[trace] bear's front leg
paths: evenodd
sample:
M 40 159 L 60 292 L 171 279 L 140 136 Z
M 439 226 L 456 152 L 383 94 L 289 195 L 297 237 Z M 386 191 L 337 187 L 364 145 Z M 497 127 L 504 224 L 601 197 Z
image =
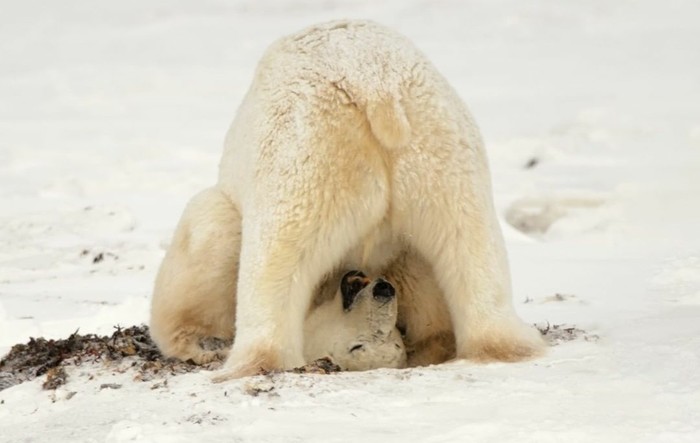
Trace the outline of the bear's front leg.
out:
M 243 223 L 244 234 L 241 251 L 241 264 L 239 276 L 236 324 L 236 338 L 228 359 L 215 380 L 219 381 L 252 375 L 262 372 L 286 369 L 301 366 L 305 363 L 303 357 L 303 321 L 310 302 L 315 283 L 320 276 L 304 259 L 302 233 L 290 226 L 281 225 L 280 218 L 265 221 L 251 214 Z

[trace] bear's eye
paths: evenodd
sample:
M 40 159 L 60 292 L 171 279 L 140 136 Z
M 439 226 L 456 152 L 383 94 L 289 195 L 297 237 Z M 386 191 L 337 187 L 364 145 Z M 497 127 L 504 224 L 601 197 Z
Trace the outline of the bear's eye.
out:
M 351 353 L 361 349 L 363 348 L 363 346 L 362 344 L 358 344 L 354 346 L 350 349 L 350 351 Z

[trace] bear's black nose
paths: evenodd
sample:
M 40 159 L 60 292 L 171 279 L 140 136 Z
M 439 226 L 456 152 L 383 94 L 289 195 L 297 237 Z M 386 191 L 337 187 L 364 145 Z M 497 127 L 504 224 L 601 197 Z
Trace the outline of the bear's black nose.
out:
M 377 282 L 373 288 L 373 295 L 375 299 L 389 299 L 395 296 L 395 289 L 390 283 L 383 279 L 378 279 Z

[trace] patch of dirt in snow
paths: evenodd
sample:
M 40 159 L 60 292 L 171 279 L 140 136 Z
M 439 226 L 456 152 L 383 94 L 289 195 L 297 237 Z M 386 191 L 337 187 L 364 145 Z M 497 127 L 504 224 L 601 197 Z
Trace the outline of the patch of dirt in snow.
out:
M 81 335 L 76 331 L 66 339 L 52 340 L 41 338 L 30 338 L 28 343 L 14 345 L 9 352 L 0 362 L 0 390 L 4 389 L 46 374 L 47 380 L 43 385 L 44 389 L 54 389 L 66 382 L 67 378 L 64 366 L 82 366 L 87 364 L 102 365 L 122 372 L 133 368 L 135 372 L 134 380 L 145 381 L 158 377 L 196 371 L 211 368 L 204 366 L 198 366 L 190 362 L 183 362 L 163 357 L 160 353 L 150 337 L 147 325 L 124 328 L 117 327 L 111 337 L 92 334 Z
M 154 386 L 167 385 L 167 377 L 180 374 L 217 369 L 221 363 L 215 362 L 199 366 L 190 361 L 181 361 L 164 357 L 159 351 L 150 336 L 148 326 L 142 325 L 125 328 L 117 327 L 111 337 L 92 334 L 81 335 L 76 331 L 66 339 L 52 340 L 41 338 L 30 338 L 28 343 L 14 345 L 6 356 L 0 362 L 0 391 L 32 379 L 45 375 L 44 389 L 55 389 L 65 384 L 69 377 L 64 367 L 94 365 L 95 369 L 82 372 L 92 379 L 100 367 L 123 373 L 132 370 L 134 381 L 142 382 L 160 379 Z M 290 372 L 301 373 L 328 374 L 341 371 L 339 367 L 328 358 L 322 358 L 302 367 L 294 369 Z M 201 344 L 206 348 L 230 346 L 225 341 L 213 339 Z M 104 385 L 103 389 L 118 389 L 119 387 Z

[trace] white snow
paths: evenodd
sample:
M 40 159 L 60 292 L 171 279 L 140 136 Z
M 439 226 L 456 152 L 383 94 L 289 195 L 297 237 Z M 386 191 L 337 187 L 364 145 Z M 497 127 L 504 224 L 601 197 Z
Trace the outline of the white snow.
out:
M 96 441 L 117 442 L 264 441 L 695 442 L 700 441 L 700 25 L 700 3 L 692 0 L 489 1 L 351 0 L 138 1 L 98 2 L 87 0 L 7 2 L 0 7 L 0 354 L 31 336 L 64 337 L 79 328 L 83 332 L 111 333 L 113 327 L 146 321 L 152 280 L 181 210 L 191 194 L 214 182 L 223 136 L 265 47 L 277 37 L 318 21 L 344 17 L 371 18 L 398 29 L 421 46 L 469 104 L 483 131 L 491 161 L 496 199 L 509 247 L 517 311 L 529 322 L 575 325 L 587 333 L 551 348 L 547 356 L 527 363 L 479 366 L 465 362 L 401 371 L 389 370 L 321 376 L 291 374 L 211 385 L 206 372 L 172 377 L 166 386 L 132 381 L 133 374 L 103 370 L 92 380 L 78 374 L 98 368 L 73 368 L 68 384 L 54 392 L 41 390 L 41 379 L 0 391 L 0 441 Z M 521 233 L 504 222 L 508 213 L 520 220 L 547 225 L 546 232 Z M 103 383 L 122 383 L 122 389 L 99 389 Z M 523 168 L 533 157 L 540 162 L 531 169 Z M 251 383 L 264 392 L 250 396 Z

